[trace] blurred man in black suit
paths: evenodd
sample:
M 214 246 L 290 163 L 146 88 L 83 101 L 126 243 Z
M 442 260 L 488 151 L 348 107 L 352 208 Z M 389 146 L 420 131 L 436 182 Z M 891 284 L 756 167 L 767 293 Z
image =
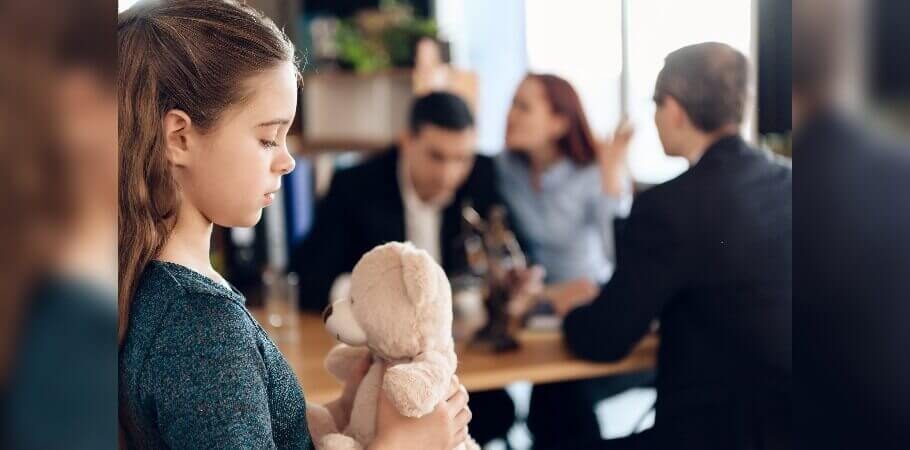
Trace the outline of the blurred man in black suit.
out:
M 679 177 L 639 194 L 627 221 L 617 231 L 617 271 L 592 303 L 576 308 L 565 317 L 563 326 L 568 348 L 583 358 L 602 361 L 621 359 L 658 318 L 661 338 L 658 360 L 656 418 L 654 428 L 628 438 L 594 444 L 576 444 L 579 448 L 718 449 L 789 448 L 791 413 L 791 275 L 792 255 L 791 171 L 750 146 L 739 136 L 747 95 L 749 67 L 744 55 L 724 44 L 706 43 L 682 48 L 668 55 L 655 87 L 656 122 L 665 153 L 686 158 L 691 168 Z

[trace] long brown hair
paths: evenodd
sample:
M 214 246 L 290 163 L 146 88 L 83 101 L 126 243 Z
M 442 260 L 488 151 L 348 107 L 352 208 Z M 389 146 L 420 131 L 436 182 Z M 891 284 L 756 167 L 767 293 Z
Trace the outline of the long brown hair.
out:
M 147 264 L 160 252 L 174 226 L 178 209 L 177 187 L 164 151 L 162 121 L 167 111 L 178 108 L 190 117 L 194 124 L 204 130 L 212 129 L 226 108 L 244 101 L 243 82 L 255 74 L 287 62 L 296 62 L 293 44 L 270 20 L 246 5 L 228 0 L 164 0 L 138 4 L 119 15 L 117 34 L 119 55 L 118 84 L 119 175 L 121 186 L 119 190 L 118 277 L 119 284 L 118 301 L 119 312 L 118 339 L 121 346 L 129 324 L 130 304 L 140 277 Z
M 552 74 L 538 74 L 532 73 L 527 75 L 528 79 L 537 80 L 543 85 L 546 98 L 552 109 L 553 113 L 564 117 L 569 125 L 565 134 L 557 140 L 558 150 L 577 164 L 585 165 L 594 161 L 596 157 L 596 142 L 593 136 L 580 99 L 576 91 L 567 80 Z

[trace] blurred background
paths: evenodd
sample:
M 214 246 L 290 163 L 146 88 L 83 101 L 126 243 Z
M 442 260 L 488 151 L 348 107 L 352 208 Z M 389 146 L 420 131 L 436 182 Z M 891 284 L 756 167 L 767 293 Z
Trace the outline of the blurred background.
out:
M 265 219 L 254 229 L 219 230 L 215 265 L 237 286 L 255 291 L 264 263 L 282 270 L 288 265 L 288 251 L 306 238 L 316 201 L 327 191 L 334 170 L 349 167 L 390 147 L 405 128 L 409 108 L 414 97 L 433 89 L 451 90 L 468 100 L 476 119 L 478 153 L 492 155 L 504 150 L 507 113 L 518 85 L 528 72 L 555 74 L 568 80 L 577 90 L 596 137 L 606 139 L 622 117 L 627 115 L 637 128 L 628 159 L 633 178 L 640 188 L 667 181 L 686 170 L 685 160 L 664 155 L 653 121 L 654 107 L 652 96 L 656 77 L 669 51 L 703 41 L 725 42 L 745 54 L 753 64 L 752 98 L 743 131 L 752 141 L 789 156 L 790 2 L 774 0 L 692 1 L 649 0 L 596 2 L 577 0 L 556 3 L 542 0 L 510 0 L 495 2 L 448 0 L 396 1 L 293 1 L 259 0 L 248 2 L 272 17 L 296 41 L 305 73 L 293 141 L 298 167 L 285 181 L 281 201 L 266 210 Z M 427 36 L 440 46 L 439 63 L 431 59 L 423 68 L 415 67 L 417 42 Z M 129 0 L 118 1 L 121 12 L 135 2 Z

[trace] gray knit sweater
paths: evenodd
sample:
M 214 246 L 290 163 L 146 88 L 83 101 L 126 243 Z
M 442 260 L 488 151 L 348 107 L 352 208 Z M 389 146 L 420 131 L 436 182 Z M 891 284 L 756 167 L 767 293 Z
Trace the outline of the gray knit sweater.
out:
M 132 302 L 129 329 L 120 354 L 120 400 L 131 447 L 143 448 L 242 449 L 313 449 L 307 426 L 303 393 L 293 372 L 275 345 L 246 309 L 243 296 L 184 266 L 155 261 L 145 269 Z

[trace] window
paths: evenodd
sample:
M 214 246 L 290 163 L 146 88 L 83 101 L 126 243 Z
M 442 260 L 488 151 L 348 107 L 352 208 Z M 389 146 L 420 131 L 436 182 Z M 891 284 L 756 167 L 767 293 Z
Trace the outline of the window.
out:
M 718 41 L 726 43 L 743 52 L 754 63 L 752 47 L 753 0 L 691 0 L 683 2 L 675 0 L 625 0 L 603 1 L 567 0 L 556 2 L 545 0 L 526 0 L 526 38 L 529 70 L 539 72 L 552 72 L 569 80 L 579 92 L 595 133 L 602 138 L 611 132 L 621 115 L 622 25 L 623 1 L 627 6 L 628 46 L 628 113 L 637 130 L 630 153 L 630 167 L 637 181 L 659 184 L 686 170 L 685 160 L 664 156 L 653 121 L 654 107 L 652 96 L 657 75 L 668 53 L 683 46 L 704 41 Z
M 566 0 L 558 2 L 547 0 L 526 0 L 526 41 L 529 71 L 540 73 L 551 73 L 567 79 L 578 92 L 595 135 L 602 138 L 611 132 L 621 115 L 620 104 L 620 84 L 622 68 L 621 1 Z

